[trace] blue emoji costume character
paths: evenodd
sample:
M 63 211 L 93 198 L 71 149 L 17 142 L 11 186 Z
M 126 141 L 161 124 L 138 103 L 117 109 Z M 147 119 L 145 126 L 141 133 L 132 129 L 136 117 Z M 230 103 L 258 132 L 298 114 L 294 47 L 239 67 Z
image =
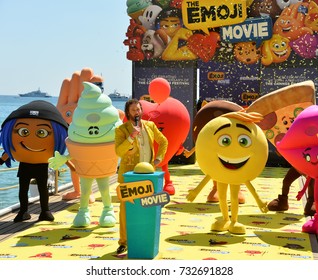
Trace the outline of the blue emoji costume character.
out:
M 23 105 L 11 113 L 2 123 L 0 137 L 0 143 L 9 159 L 5 163 L 9 168 L 11 165 L 11 160 L 15 161 L 19 161 L 19 167 L 17 175 L 19 178 L 19 193 L 20 209 L 18 215 L 14 218 L 14 222 L 19 222 L 30 219 L 31 215 L 28 212 L 28 195 L 30 180 L 34 178 L 37 182 L 40 198 L 41 212 L 39 216 L 39 220 L 53 221 L 55 219 L 49 209 L 49 196 L 47 184 L 48 176 L 48 159 L 54 155 L 54 151 L 59 151 L 62 155 L 66 149 L 65 140 L 67 136 L 68 125 L 64 120 L 62 116 L 55 106 L 47 101 L 40 100 L 36 100 L 24 105 Z

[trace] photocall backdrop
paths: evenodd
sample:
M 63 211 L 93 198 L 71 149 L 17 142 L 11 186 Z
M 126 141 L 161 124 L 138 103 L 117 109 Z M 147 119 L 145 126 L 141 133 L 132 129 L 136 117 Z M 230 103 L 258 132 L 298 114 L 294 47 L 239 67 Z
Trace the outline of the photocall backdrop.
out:
M 301 81 L 312 80 L 318 88 L 318 4 L 318 0 L 288 1 L 267 0 L 265 6 L 261 0 L 227 0 L 223 1 L 211 0 L 127 0 L 127 13 L 130 19 L 126 34 L 126 38 L 123 42 L 128 48 L 127 59 L 132 61 L 133 67 L 133 97 L 139 97 L 147 93 L 149 83 L 152 79 L 160 76 L 166 78 L 171 84 L 171 95 L 187 106 L 192 120 L 196 112 L 196 102 L 205 100 L 209 101 L 220 99 L 232 101 L 244 107 L 248 106 L 259 97 L 275 90 Z M 193 147 L 191 130 L 185 144 L 187 149 Z M 282 164 L 271 147 L 272 162 Z

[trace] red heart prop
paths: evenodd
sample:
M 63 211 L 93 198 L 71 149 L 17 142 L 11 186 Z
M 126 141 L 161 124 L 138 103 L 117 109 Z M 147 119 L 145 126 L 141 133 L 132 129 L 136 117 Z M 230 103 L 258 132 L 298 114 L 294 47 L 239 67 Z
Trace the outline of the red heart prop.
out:
M 160 104 L 154 103 L 149 102 L 144 100 L 140 100 L 143 110 L 143 114 L 142 118 L 146 120 L 150 120 L 154 122 L 161 132 L 165 135 L 168 140 L 168 148 L 164 159 L 159 166 L 167 165 L 170 160 L 177 152 L 184 142 L 189 132 L 190 126 L 190 116 L 186 107 L 178 100 L 169 96 L 165 101 Z
M 210 32 L 210 34 L 208 35 L 198 34 L 194 34 L 188 38 L 187 44 L 188 48 L 195 54 L 204 62 L 208 62 L 214 55 L 217 47 L 218 47 L 218 41 L 220 40 L 220 36 L 219 33 L 215 32 Z

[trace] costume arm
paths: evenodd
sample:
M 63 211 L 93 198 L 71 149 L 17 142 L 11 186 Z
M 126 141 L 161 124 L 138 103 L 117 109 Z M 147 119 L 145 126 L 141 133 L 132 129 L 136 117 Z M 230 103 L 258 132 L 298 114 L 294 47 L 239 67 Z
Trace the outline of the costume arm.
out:
M 71 159 L 70 155 L 64 156 L 66 155 L 62 155 L 57 151 L 54 152 L 54 157 L 51 157 L 48 159 L 49 167 L 55 170 L 57 170 L 64 164 Z

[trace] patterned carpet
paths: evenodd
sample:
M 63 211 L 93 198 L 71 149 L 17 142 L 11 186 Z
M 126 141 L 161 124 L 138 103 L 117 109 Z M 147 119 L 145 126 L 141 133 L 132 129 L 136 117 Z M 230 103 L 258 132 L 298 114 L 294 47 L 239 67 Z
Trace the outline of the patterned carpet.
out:
M 289 196 L 289 210 L 284 213 L 269 212 L 265 214 L 261 213 L 253 198 L 243 184 L 241 188 L 246 198 L 246 203 L 239 206 L 239 221 L 246 226 L 246 235 L 234 235 L 227 232 L 212 232 L 210 228 L 213 221 L 221 215 L 218 203 L 206 203 L 206 198 L 213 185 L 207 184 L 192 204 L 185 199 L 189 189 L 195 188 L 204 177 L 197 165 L 192 165 L 171 165 L 169 168 L 172 180 L 176 189 L 176 194 L 170 197 L 170 202 L 162 208 L 161 218 L 159 252 L 154 259 L 177 260 L 201 260 L 205 259 L 218 260 L 313 260 L 309 235 L 301 232 L 301 228 L 307 218 L 303 215 L 302 201 L 297 201 L 295 197 L 299 189 L 299 182 L 295 181 L 291 188 Z M 99 216 L 102 210 L 102 205 L 99 193 L 95 193 L 97 201 L 90 206 L 92 222 L 88 228 L 72 228 L 72 221 L 78 209 L 78 203 L 59 213 L 55 213 L 55 222 L 38 222 L 33 227 L 10 238 L 1 243 L 0 259 L 21 260 L 43 259 L 64 260 L 112 260 L 129 259 L 126 253 L 119 255 L 115 253 L 118 246 L 119 230 L 118 222 L 113 228 L 101 228 L 98 224 Z M 269 202 L 281 192 L 281 182 L 287 170 L 286 168 L 266 167 L 260 176 L 252 182 L 262 199 Z M 113 204 L 118 218 L 119 202 L 116 195 L 116 185 L 112 185 Z

